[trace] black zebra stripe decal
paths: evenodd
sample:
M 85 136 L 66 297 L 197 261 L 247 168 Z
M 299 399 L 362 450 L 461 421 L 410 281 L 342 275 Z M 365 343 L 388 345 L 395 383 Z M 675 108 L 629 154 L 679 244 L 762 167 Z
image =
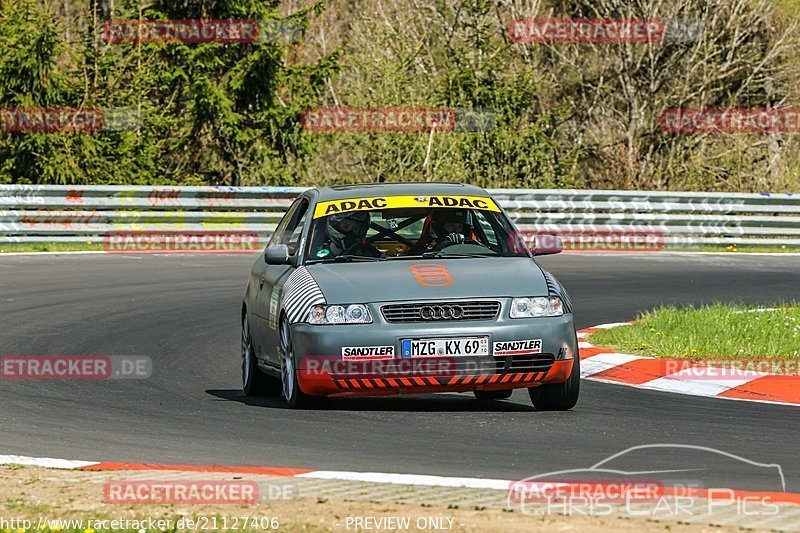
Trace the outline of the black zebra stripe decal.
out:
M 316 305 L 325 305 L 326 301 L 322 292 L 314 279 L 305 267 L 299 267 L 289 277 L 284 285 L 283 292 L 283 306 L 290 324 L 306 321 L 309 312 L 312 307 Z
M 572 313 L 572 302 L 569 296 L 554 276 L 547 271 L 542 269 L 548 288 L 548 293 L 553 296 L 557 296 L 562 300 L 565 313 Z

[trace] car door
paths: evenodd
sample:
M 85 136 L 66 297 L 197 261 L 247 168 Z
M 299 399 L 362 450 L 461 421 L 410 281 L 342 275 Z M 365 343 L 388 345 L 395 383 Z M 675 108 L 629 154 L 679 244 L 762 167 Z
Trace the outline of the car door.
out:
M 251 329 L 254 348 L 257 359 L 262 363 L 266 337 L 269 325 L 270 292 L 264 292 L 265 275 L 268 265 L 266 264 L 264 252 L 253 266 L 251 273 L 251 286 L 250 290 L 252 306 L 251 311 L 253 318 L 251 322 Z M 276 227 L 266 247 L 280 243 L 287 226 L 300 206 L 300 200 L 298 199 L 293 202 Z
M 269 265 L 264 262 L 258 285 L 259 294 L 258 299 L 262 307 L 259 311 L 262 317 L 263 333 L 260 344 L 256 349 L 263 362 L 270 366 L 279 366 L 278 354 L 279 336 L 279 306 L 283 285 L 299 261 L 299 256 L 302 252 L 300 243 L 308 213 L 309 201 L 307 197 L 301 197 L 292 205 L 284 220 L 287 222 L 277 229 L 269 244 L 286 244 L 289 249 L 289 255 L 292 260 L 289 265 Z

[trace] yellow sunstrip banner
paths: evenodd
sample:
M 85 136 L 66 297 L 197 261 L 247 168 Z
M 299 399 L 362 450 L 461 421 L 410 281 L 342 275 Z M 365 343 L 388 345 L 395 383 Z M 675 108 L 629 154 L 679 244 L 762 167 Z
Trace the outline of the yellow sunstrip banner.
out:
M 353 198 L 321 202 L 316 205 L 313 218 L 319 218 L 334 214 L 356 211 L 366 211 L 380 209 L 407 208 L 464 208 L 498 212 L 501 210 L 491 198 L 478 196 L 453 196 L 445 195 L 421 196 L 390 196 Z

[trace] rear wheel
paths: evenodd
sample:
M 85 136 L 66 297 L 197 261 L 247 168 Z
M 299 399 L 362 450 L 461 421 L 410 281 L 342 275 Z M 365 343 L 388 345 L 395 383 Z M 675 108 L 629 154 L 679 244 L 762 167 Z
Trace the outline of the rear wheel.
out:
M 499 400 L 506 399 L 510 398 L 513 392 L 513 389 L 509 389 L 505 390 L 478 390 L 474 391 L 475 398 L 479 400 Z
M 280 340 L 281 384 L 282 394 L 287 404 L 290 408 L 299 409 L 315 406 L 320 399 L 303 393 L 299 386 L 297 377 L 296 362 L 291 340 L 291 334 L 288 321 L 284 318 L 281 323 Z
M 580 361 L 576 354 L 570 376 L 565 382 L 561 383 L 543 385 L 536 387 L 532 387 L 528 389 L 531 400 L 535 408 L 540 411 L 557 411 L 568 410 L 572 408 L 576 405 L 579 396 L 580 382 Z
M 276 379 L 263 373 L 258 367 L 255 354 L 247 313 L 244 313 L 242 324 L 241 353 L 242 384 L 243 392 L 248 396 L 276 396 L 280 394 L 280 382 Z

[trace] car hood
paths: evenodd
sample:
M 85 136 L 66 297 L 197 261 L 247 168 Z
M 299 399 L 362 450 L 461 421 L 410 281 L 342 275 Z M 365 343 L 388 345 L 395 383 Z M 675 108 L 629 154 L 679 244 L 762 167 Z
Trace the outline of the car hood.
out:
M 503 258 L 475 258 L 423 260 L 390 260 L 374 262 L 328 263 L 308 265 L 307 269 L 316 281 L 328 303 L 360 303 L 408 300 L 434 300 L 483 297 L 543 296 L 548 294 L 548 287 L 542 271 L 534 261 L 528 258 L 507 257 Z

